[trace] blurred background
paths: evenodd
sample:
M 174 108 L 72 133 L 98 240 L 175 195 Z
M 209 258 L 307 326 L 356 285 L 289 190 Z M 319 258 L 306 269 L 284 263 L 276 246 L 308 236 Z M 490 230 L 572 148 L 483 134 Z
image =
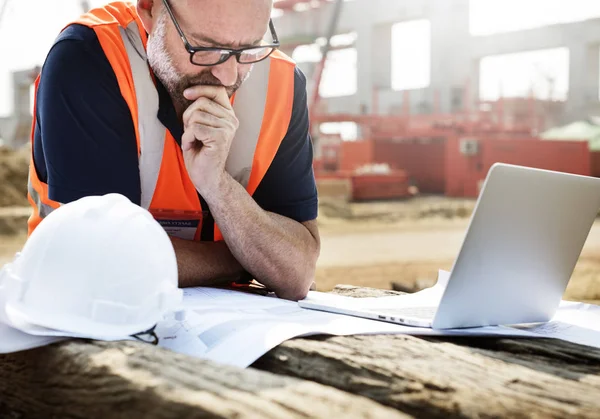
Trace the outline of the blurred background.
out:
M 432 285 L 439 269 L 450 269 L 457 254 L 483 180 L 495 161 L 600 177 L 600 1 L 589 0 L 276 0 L 273 18 L 285 53 L 293 57 L 307 76 L 315 158 L 314 166 L 320 195 L 320 219 L 323 247 L 317 275 L 318 288 L 325 291 L 341 283 L 413 291 Z M 0 265 L 8 261 L 24 243 L 28 213 L 26 191 L 32 111 L 31 86 L 58 32 L 87 9 L 105 4 L 106 0 L 0 0 Z M 600 302 L 600 223 L 593 227 L 566 294 L 568 299 Z

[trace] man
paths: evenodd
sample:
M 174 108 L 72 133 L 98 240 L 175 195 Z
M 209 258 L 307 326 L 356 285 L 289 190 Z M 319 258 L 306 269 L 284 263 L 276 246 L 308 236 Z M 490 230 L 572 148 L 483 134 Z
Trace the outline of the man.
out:
M 270 18 L 272 0 L 137 0 L 137 6 L 119 1 L 88 13 L 62 31 L 48 55 L 36 87 L 36 103 L 32 138 L 33 152 L 28 193 L 34 212 L 28 223 L 30 234 L 52 209 L 84 196 L 120 193 L 149 210 L 171 236 L 177 257 L 181 287 L 219 284 L 247 278 L 251 275 L 283 298 L 297 300 L 305 296 L 313 282 L 320 244 L 317 222 L 317 196 L 312 166 L 312 149 L 308 129 L 305 78 L 289 58 L 277 51 L 278 39 Z

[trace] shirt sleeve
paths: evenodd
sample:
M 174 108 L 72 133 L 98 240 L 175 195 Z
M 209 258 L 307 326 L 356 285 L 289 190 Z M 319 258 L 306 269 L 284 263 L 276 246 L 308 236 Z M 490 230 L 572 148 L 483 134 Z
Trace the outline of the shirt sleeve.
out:
M 296 67 L 294 81 L 294 99 L 292 115 L 288 131 L 272 163 L 254 194 L 255 199 L 263 209 L 302 222 L 310 221 L 316 219 L 318 215 L 318 197 L 313 168 L 313 149 L 312 142 L 309 132 L 309 118 L 307 104 L 306 79 L 302 72 Z
M 103 51 L 95 33 L 92 29 L 79 25 L 73 25 L 63 31 L 50 51 L 43 66 L 37 95 L 36 116 L 36 128 L 34 134 L 34 165 L 41 180 L 49 185 L 49 199 L 62 203 L 67 203 L 89 195 L 103 195 L 109 193 L 120 193 L 139 205 L 141 192 L 135 131 L 130 110 L 121 94 L 115 74 Z

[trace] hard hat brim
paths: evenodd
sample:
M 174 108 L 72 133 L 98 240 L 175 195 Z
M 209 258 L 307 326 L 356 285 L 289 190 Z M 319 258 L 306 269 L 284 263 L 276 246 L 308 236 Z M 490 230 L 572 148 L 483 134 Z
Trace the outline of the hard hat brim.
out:
M 18 329 L 28 334 L 43 337 L 66 337 L 92 339 L 114 341 L 132 339 L 131 336 L 144 332 L 155 326 L 160 319 L 149 319 L 143 323 L 137 324 L 129 324 L 121 326 L 103 324 L 86 319 L 77 318 L 56 314 L 43 313 L 33 308 L 24 306 L 18 302 L 9 302 L 6 306 L 6 314 L 10 322 Z
M 20 331 L 0 322 L 0 354 L 4 354 L 28 350 L 52 344 L 64 340 L 64 338 L 45 336 L 34 336 Z

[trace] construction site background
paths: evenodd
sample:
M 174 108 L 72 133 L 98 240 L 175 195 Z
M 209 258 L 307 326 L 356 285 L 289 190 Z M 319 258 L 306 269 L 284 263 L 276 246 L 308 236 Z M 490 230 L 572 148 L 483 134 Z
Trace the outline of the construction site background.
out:
M 321 193 L 319 222 L 323 245 L 321 257 L 318 263 L 317 278 L 318 290 L 330 290 L 338 284 L 351 284 L 376 288 L 414 291 L 433 285 L 439 269 L 450 270 L 457 253 L 475 203 L 473 198 L 449 198 L 437 195 L 413 197 L 409 199 L 368 202 L 352 202 L 342 197 L 349 192 L 347 187 L 339 188 L 339 183 L 332 189 L 330 182 L 319 180 L 319 189 Z M 29 157 L 29 150 L 14 151 L 0 148 L 0 255 L 0 266 L 11 260 L 22 247 L 26 239 L 26 225 L 30 210 L 26 197 L 26 188 Z M 600 303 L 600 222 L 593 228 L 565 296 L 573 300 Z
M 562 0 L 493 1 L 489 0 L 276 0 L 273 18 L 285 52 L 295 58 L 307 77 L 311 130 L 315 151 L 314 167 L 320 198 L 320 224 L 323 246 L 317 274 L 318 289 L 326 291 L 341 283 L 413 291 L 433 284 L 439 269 L 450 269 L 458 252 L 482 182 L 493 162 L 502 162 L 600 177 L 600 9 L 587 0 L 572 0 L 567 8 Z M 29 208 L 26 195 L 30 155 L 31 109 L 31 85 L 44 61 L 42 55 L 31 68 L 11 69 L 12 93 L 0 89 L 0 98 L 13 100 L 12 115 L 0 117 L 0 171 L 0 266 L 12 258 L 25 242 Z M 600 221 L 594 225 L 568 289 L 566 298 L 600 302 Z M 14 23 L 38 0 L 0 1 L 0 40 L 2 44 L 3 13 Z M 515 22 L 508 11 L 521 8 L 520 19 L 531 23 L 490 32 L 496 21 Z M 469 21 L 475 10 L 488 15 L 488 24 L 474 31 Z M 425 28 L 427 42 L 401 34 L 412 27 Z M 84 11 L 104 2 L 72 1 Z

